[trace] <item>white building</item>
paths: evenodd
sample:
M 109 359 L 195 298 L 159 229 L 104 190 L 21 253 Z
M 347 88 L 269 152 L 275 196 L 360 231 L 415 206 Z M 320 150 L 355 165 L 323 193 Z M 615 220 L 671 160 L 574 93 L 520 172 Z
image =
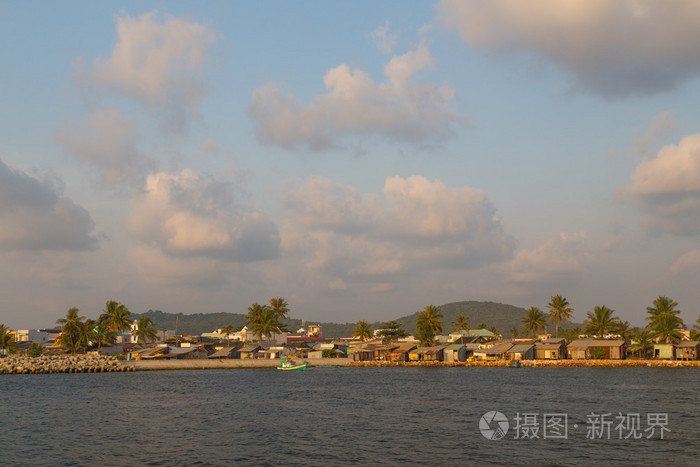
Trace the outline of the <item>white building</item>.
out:
M 15 333 L 15 340 L 18 342 L 24 342 L 45 343 L 49 341 L 49 333 L 44 331 L 38 330 L 16 330 Z

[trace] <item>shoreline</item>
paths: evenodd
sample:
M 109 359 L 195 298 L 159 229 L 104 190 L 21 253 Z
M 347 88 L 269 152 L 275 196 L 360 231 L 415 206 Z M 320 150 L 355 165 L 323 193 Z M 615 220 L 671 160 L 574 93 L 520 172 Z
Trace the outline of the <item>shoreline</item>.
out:
M 7 374 L 91 373 L 148 371 L 232 369 L 274 369 L 279 363 L 280 359 L 201 359 L 179 360 L 118 360 L 113 357 L 72 357 L 55 357 L 32 359 L 26 357 L 10 359 L 0 359 L 0 375 Z M 520 360 L 521 368 L 629 368 L 633 367 L 660 368 L 700 368 L 700 361 L 654 360 L 627 359 L 629 360 Z M 302 360 L 308 364 L 307 368 L 322 367 L 352 367 L 356 368 L 413 367 L 433 368 L 444 367 L 487 367 L 510 368 L 509 361 L 433 362 L 429 361 L 419 362 L 397 362 L 375 361 L 354 362 L 348 358 L 310 358 Z

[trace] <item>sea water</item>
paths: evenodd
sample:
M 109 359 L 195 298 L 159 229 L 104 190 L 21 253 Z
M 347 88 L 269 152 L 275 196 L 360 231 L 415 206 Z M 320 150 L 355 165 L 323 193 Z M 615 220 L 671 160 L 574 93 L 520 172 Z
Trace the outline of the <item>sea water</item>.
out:
M 90 374 L 23 375 L 0 376 L 0 459 L 3 465 L 327 465 L 337 464 L 434 465 L 508 464 L 513 465 L 698 465 L 700 454 L 700 431 L 698 403 L 700 399 L 700 368 L 311 368 L 304 371 L 282 372 L 271 369 L 178 371 Z

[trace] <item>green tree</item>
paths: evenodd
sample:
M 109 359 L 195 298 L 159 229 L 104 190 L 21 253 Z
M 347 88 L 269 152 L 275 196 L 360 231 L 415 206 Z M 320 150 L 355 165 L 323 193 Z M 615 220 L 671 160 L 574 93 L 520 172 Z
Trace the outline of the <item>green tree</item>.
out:
M 560 295 L 556 295 L 551 297 L 550 303 L 548 305 L 549 313 L 556 330 L 555 337 L 558 337 L 558 330 L 562 321 L 566 322 L 570 321 L 573 310 L 567 299 Z
M 519 333 L 518 328 L 516 327 L 512 327 L 510 330 L 511 339 L 512 338 L 517 338 Z
M 442 332 L 443 326 L 441 321 L 442 315 L 438 307 L 431 305 L 427 305 L 423 311 L 419 313 L 416 321 L 417 331 L 417 336 L 422 346 L 432 346 L 435 342 L 435 336 Z
M 612 332 L 618 335 L 622 339 L 626 341 L 630 340 L 634 332 L 630 325 L 628 321 L 622 321 L 618 319 L 617 324 L 613 327 Z
M 651 322 L 655 317 L 663 314 L 668 313 L 678 316 L 680 315 L 680 310 L 677 309 L 678 303 L 674 301 L 668 297 L 664 296 L 660 296 L 653 301 L 653 306 L 647 307 L 647 311 L 648 315 L 646 319 Z
M 132 323 L 131 317 L 131 313 L 127 307 L 121 303 L 112 300 L 107 301 L 102 314 L 99 319 L 107 328 L 119 335 L 123 332 L 129 329 Z
M 359 320 L 356 325 L 352 332 L 353 332 L 353 336 L 363 341 L 373 339 L 373 331 L 370 324 L 366 321 L 362 320 Z
M 672 313 L 668 312 L 665 312 L 653 317 L 653 318 L 647 327 L 651 332 L 652 337 L 656 339 L 660 342 L 669 343 L 679 343 L 683 338 L 683 334 L 681 330 L 684 328 L 684 323 L 679 317 Z
M 653 348 L 653 339 L 651 334 L 648 330 L 644 329 L 635 332 L 632 337 L 632 343 L 631 350 L 636 353 L 643 358 L 647 358 L 651 349 Z
M 248 313 L 246 316 L 246 324 L 258 339 L 258 340 L 262 345 L 263 337 L 271 337 L 273 333 L 277 334 L 283 332 L 284 327 L 279 321 L 277 313 L 267 306 L 256 302 L 248 308 Z
M 380 330 L 378 331 L 378 335 L 384 339 L 392 341 L 407 337 L 408 333 L 404 330 L 401 324 L 397 320 L 394 320 L 383 323 Z
M 43 352 L 44 348 L 43 347 L 40 343 L 33 343 L 31 348 L 27 350 L 27 356 L 31 357 L 32 358 L 37 358 L 41 356 Z
M 279 320 L 286 319 L 290 311 L 289 306 L 287 302 L 284 298 L 280 297 L 275 297 L 270 299 L 270 308 L 272 309 Z
M 545 330 L 547 325 L 545 316 L 539 308 L 533 306 L 528 309 L 526 317 L 522 318 L 523 328 L 523 332 L 526 336 L 531 334 L 533 338 L 536 337 L 539 330 Z
M 690 336 L 691 340 L 699 340 L 700 338 L 700 317 L 696 322 L 698 324 L 694 325 L 694 327 L 690 332 Z
M 618 318 L 614 317 L 614 310 L 611 309 L 603 305 L 604 306 L 594 306 L 594 313 L 588 312 L 587 315 L 588 318 L 584 321 L 585 333 L 597 337 L 603 337 L 616 328 L 619 324 Z
M 453 324 L 455 332 L 469 331 L 470 330 L 469 319 L 462 314 L 461 314 L 459 315 L 458 315 L 454 323 Z
M 227 340 L 227 345 L 231 346 L 230 345 L 230 336 L 235 333 L 233 326 L 229 325 L 227 325 L 222 328 L 221 329 L 220 334 L 224 336 Z
M 156 340 L 158 332 L 155 326 L 150 317 L 146 316 L 141 316 L 143 317 L 138 318 L 136 323 L 138 328 L 134 332 L 135 337 L 137 338 L 137 342 L 142 343 L 152 342 Z
M 575 327 L 564 330 L 563 331 L 564 337 L 569 343 L 579 338 L 579 337 L 583 332 L 581 328 L 577 326 Z
M 107 327 L 105 323 L 98 319 L 94 326 L 90 335 L 90 339 L 93 343 L 97 345 L 97 350 L 99 353 L 104 345 L 111 345 L 115 344 L 116 338 L 116 332 L 111 330 Z
M 67 349 L 72 353 L 77 353 L 81 348 L 85 337 L 84 328 L 84 321 L 85 317 L 78 315 L 79 309 L 75 307 L 71 307 L 67 312 L 66 317 L 58 319 L 56 323 L 61 325 L 61 333 L 57 341 L 59 345 Z
M 12 354 L 16 353 L 17 349 L 17 344 L 14 337 L 9 328 L 6 327 L 5 324 L 0 324 L 0 347 L 1 353 L 8 354 Z

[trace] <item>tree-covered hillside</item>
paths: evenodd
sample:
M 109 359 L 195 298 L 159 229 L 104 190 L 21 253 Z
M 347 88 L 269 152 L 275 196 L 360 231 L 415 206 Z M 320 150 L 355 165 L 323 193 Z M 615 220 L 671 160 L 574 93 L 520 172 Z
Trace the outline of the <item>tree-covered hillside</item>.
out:
M 453 324 L 460 313 L 468 318 L 471 327 L 475 328 L 482 324 L 489 326 L 494 326 L 505 336 L 509 336 L 509 330 L 515 326 L 522 333 L 522 318 L 526 316 L 526 310 L 520 307 L 492 302 L 464 301 L 439 306 L 442 315 L 443 335 L 453 331 Z M 149 316 L 159 330 L 175 330 L 176 317 L 178 317 L 178 333 L 183 334 L 200 334 L 204 332 L 210 332 L 228 325 L 238 328 L 245 324 L 245 315 L 236 313 L 220 313 L 174 314 L 151 310 L 142 314 L 134 314 L 134 317 Z M 350 336 L 356 323 L 341 323 L 321 322 L 324 337 L 343 337 Z M 397 319 L 409 333 L 415 333 L 416 329 L 415 322 L 420 309 L 414 313 Z M 302 319 L 287 319 L 283 321 L 289 330 L 293 332 L 302 326 Z M 374 322 L 372 326 L 375 329 L 381 326 L 381 322 Z M 307 324 L 316 324 L 316 321 L 308 321 Z

